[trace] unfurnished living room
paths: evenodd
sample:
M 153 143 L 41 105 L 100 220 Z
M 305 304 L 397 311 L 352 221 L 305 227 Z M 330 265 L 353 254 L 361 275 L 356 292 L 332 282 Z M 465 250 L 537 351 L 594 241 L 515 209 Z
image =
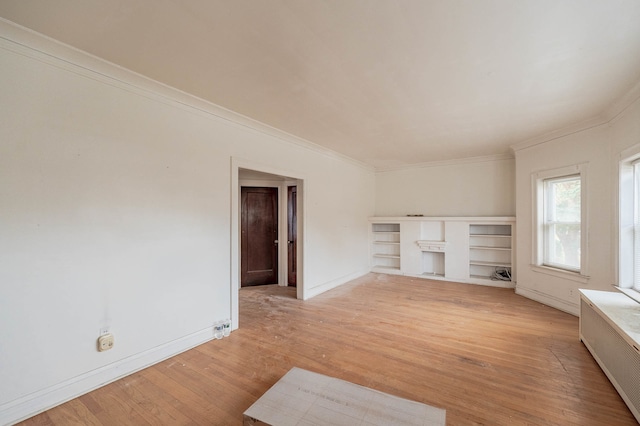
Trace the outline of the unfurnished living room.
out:
M 0 425 L 295 425 L 633 425 L 640 421 L 640 0 L 109 0 L 0 0 Z

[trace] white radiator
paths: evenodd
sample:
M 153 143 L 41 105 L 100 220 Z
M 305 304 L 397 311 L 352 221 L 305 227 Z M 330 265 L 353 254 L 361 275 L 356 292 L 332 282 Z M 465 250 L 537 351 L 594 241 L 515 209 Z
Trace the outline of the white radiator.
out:
M 580 338 L 617 390 L 637 420 L 640 421 L 640 349 L 634 344 L 622 337 L 621 332 L 610 323 L 608 319 L 604 318 L 602 313 L 594 308 L 594 303 L 581 297 L 580 322 Z M 638 327 L 640 327 L 640 317 L 638 317 Z M 623 294 L 615 294 L 625 298 Z

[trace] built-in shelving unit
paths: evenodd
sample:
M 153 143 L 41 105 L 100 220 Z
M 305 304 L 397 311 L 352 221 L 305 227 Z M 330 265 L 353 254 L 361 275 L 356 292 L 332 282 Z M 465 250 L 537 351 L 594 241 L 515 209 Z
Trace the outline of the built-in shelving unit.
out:
M 512 226 L 509 224 L 469 224 L 469 274 L 471 278 L 488 280 L 495 279 L 506 281 L 511 281 L 512 261 Z
M 515 217 L 371 217 L 371 249 L 372 271 L 442 280 L 502 287 L 515 287 L 516 273 L 514 263 L 514 241 Z M 494 276 L 497 270 L 502 276 Z
M 372 223 L 372 233 L 373 237 L 372 246 L 373 268 L 382 272 L 399 272 L 401 266 L 400 261 L 401 257 L 400 244 L 400 223 Z

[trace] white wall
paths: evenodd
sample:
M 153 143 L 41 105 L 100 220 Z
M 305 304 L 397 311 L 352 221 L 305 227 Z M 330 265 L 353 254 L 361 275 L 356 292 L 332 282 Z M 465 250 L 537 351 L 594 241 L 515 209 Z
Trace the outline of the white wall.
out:
M 372 170 L 336 155 L 307 146 L 277 132 L 103 62 L 0 22 L 0 317 L 0 424 L 14 421 L 211 338 L 213 322 L 232 315 L 231 256 L 231 158 L 241 158 L 304 177 L 304 283 L 307 294 L 316 294 L 368 271 L 367 218 L 374 212 L 374 178 Z M 99 354 L 95 341 L 104 326 L 115 335 L 115 349 Z
M 609 289 L 611 285 L 611 244 L 610 240 L 611 208 L 611 175 L 609 167 L 609 129 L 605 124 L 595 128 L 572 134 L 554 141 L 533 146 L 516 152 L 517 176 L 516 182 L 517 222 L 517 251 L 518 279 L 515 292 L 577 315 L 579 299 L 578 288 Z M 586 205 L 588 235 L 581 236 L 588 239 L 587 263 L 589 279 L 586 283 L 541 272 L 532 266 L 533 212 L 535 206 L 532 194 L 532 174 L 541 171 L 569 166 L 583 163 L 587 164 L 587 195 Z
M 579 288 L 613 291 L 612 285 L 616 282 L 618 160 L 622 150 L 640 142 L 640 99 L 636 101 L 613 120 L 604 118 L 586 129 L 561 136 L 557 136 L 546 142 L 516 148 L 516 171 L 517 257 L 518 272 L 517 293 L 577 315 L 579 311 Z M 532 212 L 533 208 L 532 185 L 532 174 L 539 171 L 572 165 L 580 163 L 587 163 L 587 207 L 588 233 L 582 238 L 588 238 L 588 279 L 580 281 L 543 273 L 532 266 Z
M 515 160 L 511 158 L 504 159 L 480 158 L 442 164 L 438 163 L 405 169 L 376 172 L 376 203 L 375 212 L 376 216 L 404 216 L 408 214 L 421 214 L 428 216 L 515 216 L 515 196 L 514 192 L 515 172 Z

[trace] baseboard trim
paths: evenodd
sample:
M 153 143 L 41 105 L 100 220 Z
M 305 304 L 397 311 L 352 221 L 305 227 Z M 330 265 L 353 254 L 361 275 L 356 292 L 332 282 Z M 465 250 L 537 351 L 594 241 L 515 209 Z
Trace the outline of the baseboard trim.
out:
M 517 286 L 515 292 L 519 295 L 541 303 L 554 308 L 573 315 L 575 316 L 579 316 L 579 305 L 571 303 L 553 296 L 534 290 Z
M 14 424 L 68 401 L 105 385 L 183 352 L 213 339 L 213 326 L 159 346 L 80 375 L 55 385 L 30 394 L 4 404 L 0 406 L 0 424 Z
M 306 291 L 303 297 L 303 300 L 307 300 L 320 294 L 335 288 L 347 282 L 361 277 L 365 275 L 371 271 L 367 270 L 362 270 L 330 281 L 310 289 Z

